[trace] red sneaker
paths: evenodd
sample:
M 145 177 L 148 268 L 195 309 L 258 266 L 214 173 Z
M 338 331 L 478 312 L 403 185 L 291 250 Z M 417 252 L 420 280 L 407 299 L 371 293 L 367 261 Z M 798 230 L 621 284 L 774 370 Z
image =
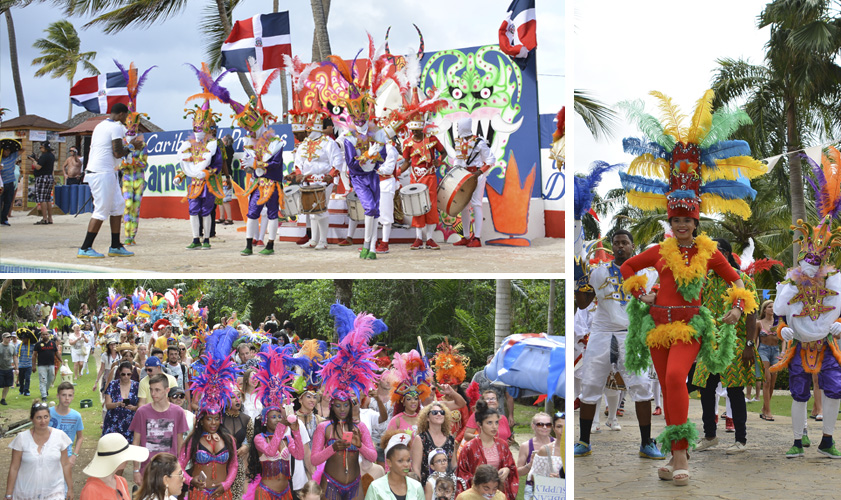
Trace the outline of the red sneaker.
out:
M 423 243 L 420 238 L 416 238 L 413 243 L 410 247 L 410 250 L 417 250 L 423 248 Z
M 338 243 L 338 246 L 349 246 L 353 245 L 353 241 L 352 238 L 349 237 L 343 240 Z
M 305 235 L 298 239 L 295 243 L 298 245 L 303 245 L 309 242 L 310 238 L 310 237 L 305 234 Z
M 662 410 L 661 407 L 657 406 L 654 411 L 653 414 L 653 415 L 658 416 L 662 414 Z
M 253 242 L 254 247 L 255 246 L 265 246 L 265 243 L 261 240 L 257 240 Z
M 464 237 L 460 240 L 452 244 L 455 246 L 467 246 L 469 243 L 473 238 L 473 234 L 471 233 L 468 237 Z
M 426 243 L 426 247 L 429 249 L 434 250 L 440 250 L 440 246 L 436 244 L 434 240 L 433 239 L 429 239 Z
M 376 253 L 388 253 L 389 251 L 389 247 L 388 242 L 381 242 L 376 245 Z
M 733 419 L 729 417 L 725 417 L 725 432 L 735 432 L 735 429 Z
M 470 248 L 475 248 L 482 247 L 481 240 L 478 238 L 473 237 L 469 242 L 468 242 L 466 246 Z

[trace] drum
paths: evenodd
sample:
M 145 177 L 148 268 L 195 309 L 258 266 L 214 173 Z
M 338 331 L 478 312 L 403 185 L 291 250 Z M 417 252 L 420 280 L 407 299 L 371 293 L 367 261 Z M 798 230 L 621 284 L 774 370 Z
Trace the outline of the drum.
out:
M 424 184 L 417 183 L 408 185 L 400 189 L 400 195 L 404 214 L 411 216 L 421 216 L 429 212 L 431 208 L 431 204 L 430 200 L 428 187 Z
M 302 212 L 302 200 L 301 187 L 296 185 L 284 187 L 283 192 L 284 205 L 280 212 L 282 217 L 289 218 L 298 215 Z
M 364 221 L 365 214 L 364 209 L 355 191 L 353 191 L 348 194 L 346 198 L 348 215 L 352 220 L 357 221 Z
M 301 186 L 302 208 L 302 213 L 309 214 L 320 214 L 327 211 L 326 191 L 325 186 L 317 185 Z
M 460 167 L 454 167 L 446 174 L 439 184 L 437 195 L 437 200 L 439 209 L 444 211 L 449 215 L 453 217 L 457 216 L 469 203 L 477 185 L 477 178 L 465 169 Z

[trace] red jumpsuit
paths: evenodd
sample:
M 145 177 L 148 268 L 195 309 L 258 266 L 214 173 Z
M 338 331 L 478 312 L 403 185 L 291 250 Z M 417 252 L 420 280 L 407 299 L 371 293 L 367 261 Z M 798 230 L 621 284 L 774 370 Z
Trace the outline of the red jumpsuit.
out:
M 403 158 L 410 163 L 410 177 L 412 183 L 420 183 L 428 186 L 431 205 L 431 210 L 422 216 L 413 216 L 412 221 L 412 227 L 421 228 L 428 224 L 437 224 L 439 216 L 437 205 L 437 194 L 438 184 L 433 160 L 436 152 L 440 155 L 445 154 L 445 150 L 435 136 L 427 136 L 419 142 L 410 137 L 403 145 Z

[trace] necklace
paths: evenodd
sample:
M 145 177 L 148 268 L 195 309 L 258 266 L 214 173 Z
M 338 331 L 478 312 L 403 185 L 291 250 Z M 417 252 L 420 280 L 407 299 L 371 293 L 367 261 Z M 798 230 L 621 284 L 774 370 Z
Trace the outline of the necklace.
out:
M 218 433 L 214 433 L 210 434 L 205 432 L 202 436 L 209 443 L 221 441 L 219 436 Z

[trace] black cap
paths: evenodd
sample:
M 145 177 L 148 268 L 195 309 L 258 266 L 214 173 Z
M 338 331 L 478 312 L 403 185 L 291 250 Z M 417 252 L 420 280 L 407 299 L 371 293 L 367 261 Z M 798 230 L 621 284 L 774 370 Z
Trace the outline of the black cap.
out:
M 40 145 L 43 147 L 48 151 L 52 151 L 52 148 L 49 141 L 45 141 Z

